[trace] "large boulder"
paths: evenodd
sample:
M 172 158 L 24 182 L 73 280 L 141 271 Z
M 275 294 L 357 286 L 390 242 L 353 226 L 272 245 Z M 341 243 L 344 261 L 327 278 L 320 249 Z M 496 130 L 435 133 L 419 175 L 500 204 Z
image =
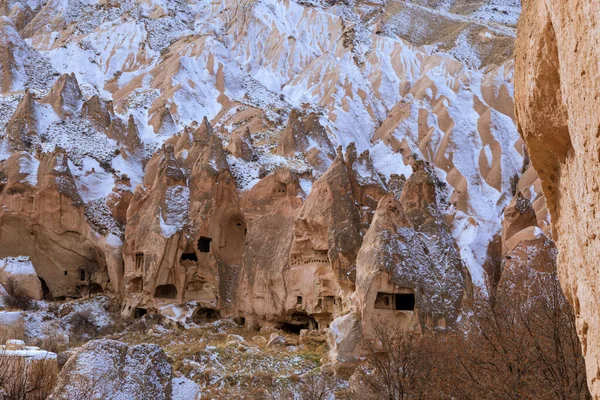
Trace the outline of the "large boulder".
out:
M 201 391 L 199 386 L 193 381 L 183 376 L 175 376 L 172 381 L 173 392 L 172 397 L 173 400 L 196 400 L 201 398 Z
M 112 340 L 98 340 L 89 342 L 77 351 L 67 362 L 61 372 L 56 386 L 49 398 L 55 400 L 61 399 L 65 400 L 79 398 L 84 395 L 91 399 L 138 400 L 148 399 L 161 400 L 167 400 L 172 398 L 172 376 L 171 367 L 165 354 L 159 346 L 151 344 L 146 344 L 131 346 L 121 342 Z
M 343 367 L 349 366 L 351 370 L 360 355 L 360 346 L 362 339 L 361 321 L 357 312 L 351 312 L 335 319 L 331 324 L 327 334 L 327 339 L 330 350 L 327 356 L 329 360 L 338 368 Z
M 36 271 L 29 257 L 19 256 L 21 257 L 7 257 L 0 260 L 0 283 L 9 291 L 13 291 L 17 284 L 21 295 L 37 300 L 41 300 L 43 296 L 41 283 L 36 273 Z M 15 293 L 8 293 L 14 295 Z

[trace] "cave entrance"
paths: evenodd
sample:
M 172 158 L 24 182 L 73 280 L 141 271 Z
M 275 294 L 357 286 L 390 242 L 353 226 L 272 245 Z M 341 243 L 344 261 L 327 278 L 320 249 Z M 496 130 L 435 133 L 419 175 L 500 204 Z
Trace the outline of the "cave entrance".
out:
M 199 252 L 206 253 L 210 252 L 210 249 L 212 240 L 211 238 L 202 236 L 203 237 L 200 237 L 197 243 L 197 245 Z
M 103 289 L 101 285 L 97 283 L 93 283 L 90 287 L 90 294 L 96 294 L 103 293 Z
M 160 285 L 156 287 L 154 297 L 159 298 L 166 298 L 173 299 L 177 297 L 177 289 L 175 285 L 171 284 L 167 284 L 165 285 Z
M 182 253 L 180 260 L 181 261 L 188 261 L 197 262 L 198 260 L 198 258 L 195 252 L 191 252 L 189 253 Z
M 221 319 L 221 315 L 219 311 L 211 308 L 200 308 L 193 314 L 192 321 L 195 323 L 208 323 L 216 321 Z
M 230 264 L 241 264 L 246 242 L 246 233 L 247 231 L 245 222 L 238 216 L 229 218 L 223 229 L 223 246 L 220 252 L 223 259 Z
M 41 286 L 42 289 L 43 299 L 47 301 L 53 301 L 53 297 L 51 292 L 44 279 L 38 276 Z
M 378 292 L 375 300 L 374 309 L 387 310 L 414 311 L 415 307 L 415 298 L 414 293 L 390 293 Z
M 302 329 L 314 330 L 318 328 L 318 324 L 316 320 L 310 316 L 306 314 L 302 313 L 295 313 L 291 315 L 289 322 L 280 323 L 278 328 L 286 332 L 295 334 L 299 334 Z
M 134 314 L 134 318 L 138 319 L 143 317 L 143 316 L 147 314 L 147 309 L 143 308 L 136 308 Z

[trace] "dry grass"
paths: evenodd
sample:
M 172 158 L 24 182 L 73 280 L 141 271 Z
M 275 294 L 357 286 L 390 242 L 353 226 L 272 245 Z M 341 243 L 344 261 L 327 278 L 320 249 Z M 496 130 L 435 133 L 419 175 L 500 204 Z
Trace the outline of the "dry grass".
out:
M 10 276 L 4 286 L 8 296 L 5 296 L 4 300 L 6 307 L 10 310 L 29 310 L 34 307 L 34 303 L 31 298 L 30 299 L 24 289 L 15 278 Z
M 267 348 L 265 344 L 255 344 L 251 338 L 262 335 L 267 341 L 270 336 L 240 327 L 230 320 L 222 320 L 215 323 L 187 329 L 180 325 L 166 320 L 152 322 L 145 317 L 132 325 L 124 331 L 111 333 L 107 338 L 117 339 L 132 345 L 144 343 L 153 343 L 161 346 L 172 362 L 174 371 L 180 372 L 200 385 L 207 398 L 216 399 L 241 398 L 256 399 L 278 397 L 287 399 L 293 389 L 304 383 L 302 375 L 319 370 L 320 360 L 327 351 L 324 335 L 311 335 L 301 339 L 298 335 L 279 332 L 286 340 L 287 348 Z M 230 333 L 244 338 L 246 345 L 240 346 L 227 344 Z
M 323 333 L 301 336 L 280 331 L 276 332 L 285 337 L 286 346 L 268 348 L 264 342 L 268 341 L 270 334 L 247 329 L 238 325 L 230 318 L 211 323 L 187 326 L 157 314 L 148 314 L 139 319 L 122 319 L 118 309 L 105 302 L 103 306 L 109 317 L 110 323 L 99 326 L 89 308 L 82 306 L 90 300 L 84 299 L 62 303 L 54 303 L 38 311 L 44 315 L 39 321 L 69 326 L 67 333 L 70 340 L 64 341 L 65 331 L 57 332 L 57 336 L 50 336 L 39 339 L 37 344 L 58 354 L 62 365 L 73 350 L 93 339 L 113 339 L 132 345 L 153 343 L 160 346 L 169 358 L 174 370 L 180 372 L 200 385 L 207 398 L 221 399 L 236 398 L 258 399 L 263 398 L 292 398 L 291 392 L 298 393 L 302 385 L 308 385 L 313 392 L 318 392 L 322 382 L 312 375 L 319 375 L 320 360 L 328 350 Z M 229 335 L 240 335 L 246 343 L 242 345 L 230 343 Z M 253 342 L 254 336 L 262 336 L 266 341 Z

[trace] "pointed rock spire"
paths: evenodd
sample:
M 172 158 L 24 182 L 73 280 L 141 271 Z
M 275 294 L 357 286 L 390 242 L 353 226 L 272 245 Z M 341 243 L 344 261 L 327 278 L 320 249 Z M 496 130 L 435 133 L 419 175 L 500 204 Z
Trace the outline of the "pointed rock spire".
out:
M 104 130 L 110 126 L 111 118 L 114 113 L 112 105 L 112 101 L 105 102 L 97 95 L 93 95 L 88 101 L 84 102 L 82 109 L 82 114 L 95 125 L 95 127 Z
M 25 95 L 20 102 L 8 123 L 6 129 L 7 134 L 11 148 L 15 150 L 21 150 L 30 148 L 34 137 L 37 133 L 38 127 L 38 122 L 36 118 L 36 111 L 37 103 L 30 91 L 26 90 Z
M 134 117 L 130 113 L 128 121 L 126 132 L 125 144 L 130 151 L 133 151 L 142 147 L 142 144 L 139 133 Z
M 78 206 L 83 205 L 84 203 L 78 191 L 73 177 L 68 164 L 69 159 L 66 150 L 58 146 L 47 158 L 48 158 L 47 162 L 51 168 L 49 175 L 53 176 L 57 189 L 60 193 L 65 195 L 73 201 L 73 205 Z
M 182 183 L 186 183 L 186 176 L 181 167 L 175 156 L 174 151 L 173 145 L 169 144 L 164 144 L 161 150 L 162 154 L 162 158 L 159 165 L 158 175 L 158 179 L 165 178 L 170 181 L 169 185 L 175 182 Z
M 81 106 L 82 98 L 82 94 L 78 82 L 74 73 L 69 74 L 64 74 L 59 77 L 52 87 L 50 92 L 43 100 L 43 102 L 50 104 L 58 115 L 69 116 L 78 112 Z
M 206 116 L 205 115 L 202 122 L 198 128 L 193 132 L 193 139 L 194 143 L 204 144 L 207 143 L 210 138 L 214 134 L 213 129 L 211 125 Z
M 253 147 L 251 134 L 249 128 L 246 128 L 246 130 L 234 132 L 230 140 L 228 148 L 232 155 L 238 158 L 240 158 L 246 161 L 251 161 L 253 158 Z

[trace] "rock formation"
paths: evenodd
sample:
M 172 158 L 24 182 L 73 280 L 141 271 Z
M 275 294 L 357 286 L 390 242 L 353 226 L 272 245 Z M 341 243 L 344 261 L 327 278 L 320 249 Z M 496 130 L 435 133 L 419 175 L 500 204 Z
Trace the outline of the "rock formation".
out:
M 13 290 L 15 285 L 19 286 L 20 295 L 28 297 L 32 299 L 39 300 L 43 299 L 43 291 L 41 282 L 33 265 L 28 257 L 21 257 L 16 258 L 8 257 L 0 260 L 0 284 L 7 288 L 9 283 L 13 285 Z
M 103 240 L 94 235 L 86 220 L 84 208 L 68 164 L 68 158 L 63 150 L 59 149 L 52 153 L 35 156 L 25 152 L 16 152 L 0 166 L 0 170 L 5 178 L 1 197 L 3 206 L 0 212 L 0 257 L 10 257 L 29 256 L 40 281 L 34 287 L 40 284 L 45 296 L 51 298 L 81 296 L 83 289 L 82 271 L 88 265 L 99 265 L 110 274 L 97 276 L 99 285 L 106 285 L 110 275 L 118 282 L 119 277 L 114 275 L 116 268 L 107 268 L 107 254 L 102 247 Z M 33 298 L 40 298 L 41 294 L 36 294 Z
M 333 323 L 330 358 L 334 361 L 347 362 L 360 355 L 360 337 L 372 337 L 374 325 L 386 325 L 393 329 L 442 330 L 455 325 L 465 304 L 472 296 L 471 277 L 459 257 L 455 243 L 437 204 L 435 183 L 431 172 L 426 169 L 424 163 L 418 162 L 413 173 L 406 183 L 401 193 L 389 193 L 380 200 L 369 229 L 366 233 L 356 261 L 356 290 L 352 297 L 353 302 L 352 313 L 341 317 Z
M 69 399 L 85 397 L 92 393 L 93 398 L 130 399 L 154 399 L 167 400 L 172 398 L 172 378 L 171 367 L 164 352 L 156 345 L 148 345 L 128 346 L 121 342 L 110 340 L 99 340 L 89 342 L 70 357 L 58 376 L 58 381 L 49 399 Z
M 517 39 L 515 75 L 515 93 L 517 117 L 520 130 L 526 142 L 533 166 L 538 172 L 551 216 L 553 236 L 559 250 L 558 263 L 559 276 L 567 297 L 574 307 L 577 320 L 577 327 L 586 361 L 588 382 L 593 396 L 600 396 L 600 317 L 597 311 L 600 303 L 596 288 L 598 279 L 597 262 L 600 250 L 598 231 L 599 226 L 595 217 L 599 197 L 598 182 L 598 134 L 597 111 L 599 105 L 597 80 L 599 57 L 596 48 L 599 32 L 596 26 L 598 6 L 590 1 L 547 2 L 531 0 L 525 2 Z

